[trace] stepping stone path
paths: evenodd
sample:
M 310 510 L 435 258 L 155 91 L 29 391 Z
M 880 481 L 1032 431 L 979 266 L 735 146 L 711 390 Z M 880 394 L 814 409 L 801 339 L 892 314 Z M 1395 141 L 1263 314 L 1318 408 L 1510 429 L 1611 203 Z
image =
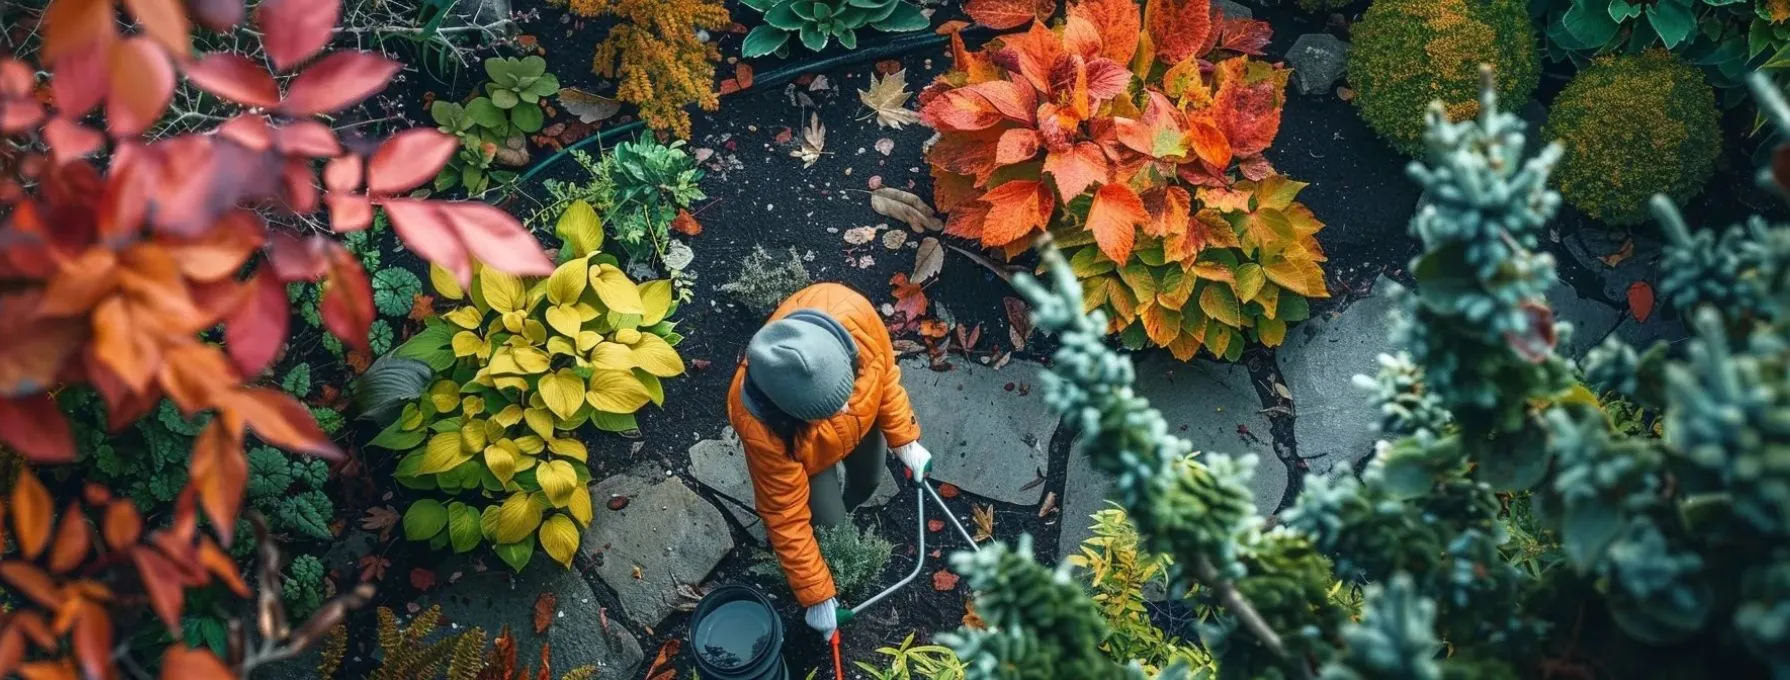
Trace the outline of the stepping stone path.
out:
M 1035 362 L 1014 361 L 999 371 L 971 362 L 955 362 L 953 371 L 933 371 L 926 360 L 912 358 L 901 361 L 902 379 L 922 428 L 922 441 L 933 455 L 932 478 L 1004 503 L 1035 505 L 1042 501 L 1043 485 L 1034 483 L 1048 474 L 1048 447 L 1059 421 L 1045 403 L 1038 377 L 1041 366 Z
M 425 609 L 438 603 L 457 631 L 478 626 L 493 640 L 506 624 L 517 642 L 519 659 L 535 664 L 541 644 L 550 644 L 553 678 L 581 665 L 597 666 L 597 680 L 632 680 L 644 656 L 638 641 L 610 611 L 607 631 L 601 626 L 601 604 L 584 575 L 567 569 L 538 552 L 521 574 L 512 575 L 508 568 L 487 557 L 486 563 L 495 565 L 488 571 L 475 574 L 465 558 L 453 558 L 437 570 L 443 579 L 458 571 L 462 578 L 420 598 L 418 604 Z M 555 614 L 545 634 L 536 635 L 533 625 L 535 604 L 543 593 L 555 594 Z
M 762 519 L 755 513 L 755 495 L 746 466 L 743 447 L 736 432 L 731 427 L 724 429 L 720 439 L 698 441 L 689 451 L 691 475 L 700 483 L 722 497 L 720 505 L 761 545 L 766 544 L 767 538 Z M 893 497 L 898 486 L 894 475 L 886 465 L 878 489 L 861 507 L 879 507 Z
M 675 477 L 654 475 L 654 470 L 647 469 L 612 476 L 593 485 L 591 492 L 596 509 L 592 523 L 585 532 L 580 550 L 584 558 L 593 562 L 596 575 L 616 593 L 629 620 L 638 625 L 656 627 L 676 608 L 678 585 L 698 586 L 734 546 L 731 531 L 718 509 Z
M 1389 352 L 1387 312 L 1394 307 L 1392 292 L 1399 285 L 1383 277 L 1375 282 L 1371 296 L 1353 302 L 1330 318 L 1314 318 L 1295 327 L 1277 354 L 1280 370 L 1295 403 L 1294 434 L 1298 454 L 1314 473 L 1325 473 L 1338 464 L 1348 465 L 1370 454 L 1377 438 L 1374 425 L 1378 419 L 1376 407 L 1365 393 L 1351 384 L 1356 374 L 1375 375 L 1378 371 L 1377 355 Z
M 1158 352 L 1134 355 L 1138 379 L 1134 389 L 1163 414 L 1171 434 L 1190 440 L 1195 450 L 1232 455 L 1254 453 L 1259 457 L 1254 486 L 1256 507 L 1264 516 L 1274 512 L 1279 506 L 1288 484 L 1287 466 L 1274 455 L 1269 422 L 1246 366 L 1201 360 L 1184 363 Z M 1111 481 L 1093 469 L 1088 455 L 1077 445 L 1069 454 L 1061 516 L 1063 521 L 1057 551 L 1060 558 L 1076 552 L 1082 542 L 1092 535 L 1090 516 L 1105 507 Z
M 1573 331 L 1567 343 L 1557 350 L 1561 355 L 1575 360 L 1583 358 L 1589 349 L 1601 343 L 1608 334 L 1627 316 L 1626 312 L 1596 300 L 1583 298 L 1572 287 L 1561 283 L 1549 292 L 1547 299 L 1557 318 L 1572 323 Z

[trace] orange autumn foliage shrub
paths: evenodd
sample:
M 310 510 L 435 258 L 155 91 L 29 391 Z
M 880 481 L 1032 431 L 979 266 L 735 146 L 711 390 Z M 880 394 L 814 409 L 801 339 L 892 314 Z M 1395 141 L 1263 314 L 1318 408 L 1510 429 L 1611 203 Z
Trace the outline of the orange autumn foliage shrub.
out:
M 17 671 L 29 677 L 113 678 L 114 613 L 132 618 L 144 602 L 178 638 L 183 589 L 219 580 L 247 594 L 227 555 L 249 472 L 243 444 L 249 435 L 286 450 L 330 457 L 340 453 L 301 403 L 279 390 L 251 385 L 285 346 L 289 319 L 286 283 L 320 281 L 324 324 L 347 344 L 364 347 L 374 310 L 367 274 L 333 234 L 278 226 L 312 214 L 334 234 L 366 229 L 379 206 L 409 249 L 467 281 L 475 261 L 516 274 L 545 275 L 554 269 L 536 241 L 515 219 L 487 204 L 410 199 L 406 193 L 433 177 L 457 150 L 455 139 L 432 129 L 405 130 L 385 140 L 343 139 L 320 118 L 350 108 L 381 90 L 400 66 L 371 52 L 324 51 L 341 11 L 340 0 L 264 0 L 255 11 L 268 65 L 234 53 L 196 53 L 189 35 L 192 21 L 223 31 L 244 19 L 241 0 L 129 0 L 126 34 L 110 0 L 53 0 L 44 15 L 38 63 L 0 56 L 0 136 L 25 153 L 7 166 L 17 172 L 0 178 L 0 381 L 0 444 L 38 465 L 71 461 L 75 444 L 51 393 L 63 385 L 90 384 L 104 400 L 112 429 L 126 427 L 166 397 L 185 415 L 214 414 L 195 442 L 187 487 L 170 527 L 142 539 L 135 509 L 94 486 L 85 495 L 105 540 L 93 541 L 79 503 L 70 503 L 57 523 L 49 495 L 28 470 L 14 483 L 7 509 L 15 539 L 0 563 L 0 578 L 32 606 L 0 616 L 0 677 Z M 214 130 L 153 140 L 141 137 L 162 116 L 180 79 L 241 109 Z M 176 647 L 164 662 L 164 677 L 220 677 L 242 661 Z M 49 71 L 48 104 L 38 98 L 37 71 Z M 222 531 L 214 538 L 197 530 L 199 512 Z M 201 337 L 221 327 L 222 346 Z
M 941 135 L 928 154 L 938 209 L 951 213 L 946 232 L 1015 255 L 1046 230 L 1068 251 L 1085 290 L 1087 308 L 1106 310 L 1112 330 L 1134 347 L 1153 342 L 1185 361 L 1204 348 L 1214 356 L 1235 360 L 1248 338 L 1274 346 L 1283 341 L 1287 322 L 1304 319 L 1306 298 L 1328 296 L 1315 234 L 1323 225 L 1294 198 L 1304 185 L 1279 176 L 1263 155 L 1278 132 L 1288 70 L 1254 59 L 1270 39 L 1264 22 L 1214 14 L 1208 0 L 1151 0 L 1142 11 L 1134 0 L 1083 0 L 1072 3 L 1054 29 L 1029 17 L 1039 3 L 1027 2 L 978 2 L 966 7 L 973 19 L 995 26 L 1031 21 L 1029 31 L 1006 35 L 973 52 L 953 36 L 954 68 L 921 92 L 921 118 Z

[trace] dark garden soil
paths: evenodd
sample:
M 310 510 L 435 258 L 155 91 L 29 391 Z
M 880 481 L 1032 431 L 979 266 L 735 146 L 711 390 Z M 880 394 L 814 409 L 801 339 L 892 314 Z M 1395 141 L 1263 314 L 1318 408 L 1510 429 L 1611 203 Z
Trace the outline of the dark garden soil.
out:
M 809 269 L 816 280 L 845 282 L 878 304 L 892 301 L 890 277 L 911 270 L 918 234 L 901 250 L 887 250 L 879 239 L 857 247 L 844 242 L 845 229 L 890 222 L 869 209 L 868 190 L 879 184 L 931 195 L 921 147 L 931 133 L 921 125 L 890 131 L 864 119 L 856 94 L 876 67 L 874 58 L 807 74 L 791 83 L 764 84 L 724 98 L 720 111 L 698 114 L 691 146 L 707 155 L 706 200 L 696 210 L 704 232 L 686 240 L 696 253 L 697 298 L 677 313 L 685 360 L 702 367 L 667 383 L 665 408 L 643 413 L 639 441 L 598 434 L 589 438 L 594 479 L 644 465 L 684 477 L 692 488 L 709 493 L 687 475 L 689 446 L 699 439 L 715 439 L 726 424 L 725 395 L 734 365 L 761 318 L 713 289 L 738 274 L 740 263 L 754 247 L 811 254 Z M 1405 176 L 1406 159 L 1388 148 L 1335 93 L 1304 97 L 1290 92 L 1278 140 L 1267 156 L 1282 173 L 1311 185 L 1299 196 L 1328 226 L 1321 234 L 1333 298 L 1313 306 L 1320 315 L 1362 295 L 1381 274 L 1408 281 L 1403 268 L 1418 248 L 1405 231 L 1419 192 Z M 1611 284 L 1611 276 L 1655 276 L 1650 258 L 1658 253 L 1650 226 L 1637 228 L 1635 262 L 1615 269 L 1594 259 L 1612 253 L 1622 239 L 1568 209 L 1545 246 L 1559 257 L 1562 278 L 1583 297 L 1626 309 L 1625 280 Z M 897 644 L 912 631 L 929 634 L 957 627 L 965 613 L 966 588 L 937 592 L 930 576 L 944 564 L 928 554 L 922 578 L 846 628 L 846 662 L 876 660 L 875 647 Z M 959 253 L 948 251 L 943 275 L 925 290 L 937 312 L 942 306 L 962 326 L 982 325 L 983 348 L 1008 344 L 1002 298 L 1016 295 L 998 276 Z M 603 92 L 588 66 L 598 30 L 577 30 L 556 8 L 543 8 L 522 30 L 536 37 L 562 84 Z M 1698 225 L 1721 225 L 1766 205 L 1750 188 L 1753 165 L 1742 142 L 1731 143 L 1719 175 L 1685 213 Z M 750 550 L 738 550 L 717 569 L 713 583 L 755 582 L 779 601 L 790 641 L 786 657 L 796 678 L 831 664 L 828 649 L 806 629 L 783 584 L 749 575 Z M 891 583 L 912 568 L 915 521 L 912 487 L 903 483 L 901 492 L 880 511 L 859 515 L 898 547 L 883 579 Z M 1040 519 L 1037 508 L 996 504 L 996 536 L 1007 541 L 1031 533 L 1039 559 L 1053 560 L 1060 516 L 1053 512 Z M 424 546 L 397 540 L 383 552 L 392 562 L 377 603 L 401 610 L 417 594 L 402 576 L 441 559 Z M 368 468 L 362 479 L 380 480 L 379 489 L 357 481 L 338 503 L 352 523 L 369 506 L 407 501 L 383 496 L 393 459 L 368 451 L 360 456 Z M 1277 59 L 1299 34 L 1326 30 L 1325 20 L 1287 7 L 1252 7 L 1277 30 L 1268 57 Z M 457 98 L 483 75 L 469 69 L 452 90 L 415 72 L 385 94 L 413 105 L 412 121 L 428 121 L 421 106 L 425 91 Z M 913 92 L 950 64 L 943 47 L 934 45 L 897 57 Z M 811 113 L 826 127 L 826 154 L 809 168 L 790 156 Z M 657 630 L 634 629 L 649 659 L 663 642 L 686 634 L 687 614 L 676 614 Z M 1059 432 L 1044 489 L 1062 498 L 1068 437 Z M 1245 355 L 1268 404 L 1267 379 L 1277 372 L 1271 350 L 1256 348 Z M 535 179 L 585 180 L 577 164 L 564 157 Z M 1275 437 L 1283 456 L 1296 452 L 1289 416 L 1277 416 Z M 928 551 L 963 547 L 948 531 L 928 534 Z M 1749 113 L 1736 113 L 1727 121 L 1730 140 L 1745 127 Z M 971 498 L 966 494 L 950 502 L 967 525 Z M 349 655 L 369 659 L 370 635 L 353 635 L 359 648 Z M 596 592 L 617 612 L 613 595 L 591 575 Z M 1549 100 L 1562 81 L 1548 76 L 1540 99 Z M 723 39 L 722 54 L 738 54 L 738 34 Z M 754 62 L 761 79 L 783 65 Z M 533 212 L 527 199 L 512 199 L 517 215 Z M 735 527 L 736 544 L 751 544 L 745 532 Z M 876 149 L 885 137 L 894 144 L 886 155 Z M 1018 356 L 1043 359 L 1035 345 Z M 370 626 L 370 616 L 357 614 L 356 626 Z M 1035 382 L 1035 377 L 1014 372 L 1013 380 Z M 544 198 L 538 183 L 522 188 Z M 299 338 L 294 351 L 316 346 Z M 1574 238 L 1581 232 L 1598 234 L 1598 239 Z

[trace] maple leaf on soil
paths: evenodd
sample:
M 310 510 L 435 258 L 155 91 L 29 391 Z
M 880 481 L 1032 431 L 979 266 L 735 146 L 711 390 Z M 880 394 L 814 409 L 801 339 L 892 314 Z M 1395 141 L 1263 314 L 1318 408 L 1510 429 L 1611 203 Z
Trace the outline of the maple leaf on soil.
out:
M 929 304 L 927 297 L 919 284 L 911 282 L 906 273 L 896 273 L 890 280 L 896 300 L 894 307 L 896 312 L 903 315 L 905 319 L 910 322 L 918 320 L 925 314 Z
M 1057 0 L 968 0 L 963 7 L 964 12 L 978 23 L 991 28 L 1002 29 L 1014 28 L 1031 21 L 1042 21 L 1049 18 L 1056 8 Z
M 553 621 L 557 605 L 557 595 L 552 592 L 541 592 L 533 606 L 533 625 L 536 635 L 544 634 L 551 625 Z
M 872 111 L 870 115 L 875 117 L 879 126 L 900 129 L 905 125 L 920 122 L 919 114 L 907 108 L 906 103 L 911 95 L 907 90 L 906 71 L 902 70 L 882 77 L 872 73 L 869 90 L 858 90 L 860 102 Z
M 409 579 L 411 585 L 419 591 L 427 591 L 434 587 L 436 581 L 436 577 L 433 571 L 420 567 L 416 567 L 410 572 Z
M 1165 63 L 1174 64 L 1197 55 L 1207 42 L 1212 28 L 1210 0 L 1149 0 L 1145 12 L 1146 27 L 1159 59 Z
M 955 590 L 961 577 L 943 568 L 932 575 L 932 583 L 934 590 L 943 592 Z
M 1138 195 L 1129 187 L 1119 184 L 1105 184 L 1096 192 L 1087 217 L 1086 227 L 1094 236 L 1103 254 L 1114 262 L 1125 263 L 1130 257 L 1135 240 L 1136 226 L 1150 222 L 1150 216 Z

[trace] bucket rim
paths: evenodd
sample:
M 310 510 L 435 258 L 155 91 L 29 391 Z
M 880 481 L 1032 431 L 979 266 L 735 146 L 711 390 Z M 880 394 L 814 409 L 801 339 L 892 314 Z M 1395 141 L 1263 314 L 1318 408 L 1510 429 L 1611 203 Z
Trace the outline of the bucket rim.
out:
M 697 650 L 693 658 L 699 666 L 709 667 L 705 671 L 727 672 L 747 672 L 764 665 L 767 659 L 780 657 L 784 641 L 782 622 L 768 596 L 759 589 L 743 584 L 729 584 L 714 588 L 699 601 L 688 628 L 689 643 Z M 725 668 L 706 660 L 700 652 L 699 632 L 705 619 L 721 606 L 742 600 L 757 604 L 765 615 L 769 630 L 770 643 L 748 659 L 736 666 Z

